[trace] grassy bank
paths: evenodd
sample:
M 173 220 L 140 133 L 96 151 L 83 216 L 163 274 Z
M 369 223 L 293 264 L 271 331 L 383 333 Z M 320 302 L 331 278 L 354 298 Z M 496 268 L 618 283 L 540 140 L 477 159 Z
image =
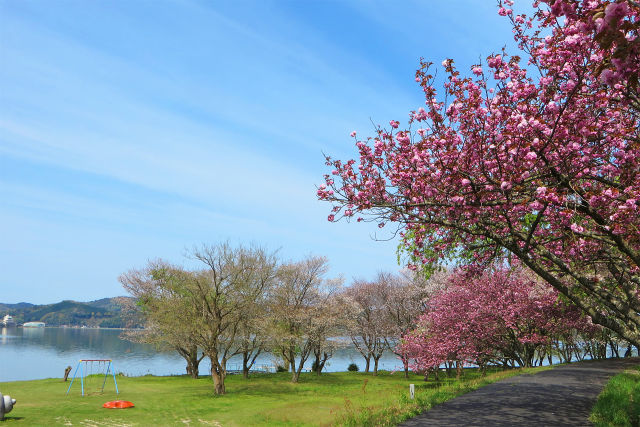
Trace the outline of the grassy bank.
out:
M 415 399 L 410 400 L 407 391 L 403 392 L 398 396 L 388 400 L 385 405 L 370 405 L 363 401 L 359 407 L 349 408 L 336 419 L 335 424 L 351 426 L 392 426 L 417 415 L 434 406 L 458 396 L 505 378 L 521 374 L 530 375 L 552 368 L 553 367 L 542 367 L 490 372 L 484 377 L 474 370 L 466 370 L 465 377 L 459 381 L 452 379 L 446 379 L 439 384 L 422 382 L 415 384 Z
M 590 419 L 597 427 L 612 426 L 638 426 L 640 423 L 640 366 L 632 370 L 627 370 L 611 378 L 598 398 L 597 402 L 592 411 Z
M 212 396 L 212 384 L 209 378 L 192 379 L 188 377 L 117 377 L 120 394 L 116 396 L 112 379 L 108 379 L 104 394 L 90 393 L 82 398 L 80 388 L 75 382 L 69 396 L 65 395 L 68 384 L 56 379 L 0 383 L 0 391 L 18 400 L 15 409 L 7 416 L 3 425 L 47 426 L 52 425 L 112 426 L 191 425 L 236 426 L 285 425 L 390 425 L 420 412 L 425 408 L 493 381 L 523 372 L 519 370 L 490 373 L 483 379 L 474 370 L 466 370 L 462 380 L 446 379 L 437 384 L 431 381 L 426 384 L 420 376 L 413 375 L 407 381 L 401 373 L 390 374 L 383 372 L 376 377 L 362 373 L 328 373 L 318 377 L 313 374 L 302 374 L 300 383 L 292 384 L 288 373 L 255 375 L 247 381 L 239 376 L 227 377 L 227 395 L 219 397 Z M 104 402 L 117 399 L 132 401 L 137 406 L 126 410 L 110 410 L 101 408 Z M 87 390 L 96 390 L 102 379 L 97 376 L 90 378 Z M 408 383 L 416 384 L 416 400 L 408 400 Z

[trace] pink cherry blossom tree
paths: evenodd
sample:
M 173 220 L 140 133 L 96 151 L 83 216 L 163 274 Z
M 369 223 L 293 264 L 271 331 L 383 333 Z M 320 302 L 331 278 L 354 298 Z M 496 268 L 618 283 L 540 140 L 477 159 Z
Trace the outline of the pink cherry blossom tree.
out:
M 318 197 L 334 204 L 329 221 L 352 218 L 397 226 L 415 263 L 433 264 L 451 254 L 479 268 L 505 256 L 518 259 L 599 323 L 636 345 L 640 344 L 640 152 L 640 99 L 638 95 L 640 5 L 632 0 L 578 2 L 570 0 L 535 2 L 533 17 L 514 12 L 510 0 L 499 3 L 499 13 L 511 21 L 520 51 L 518 57 L 501 52 L 472 67 L 470 75 L 462 76 L 450 58 L 441 63 L 447 78 L 442 92 L 437 92 L 432 62 L 422 61 L 415 78 L 425 94 L 425 106 L 411 112 L 406 126 L 392 119 L 387 127 L 378 126 L 373 136 L 362 140 L 353 135 L 360 158 L 346 161 L 326 157 L 326 164 L 332 169 L 318 189 Z M 466 350 L 442 347 L 442 351 L 458 353 L 457 357 L 467 357 Z
M 575 305 L 568 305 L 559 300 L 557 291 L 522 268 L 509 269 L 502 267 L 476 275 L 470 275 L 469 271 L 460 268 L 450 276 L 451 284 L 428 301 L 427 311 L 419 318 L 416 329 L 405 337 L 402 347 L 415 361 L 414 369 L 425 371 L 454 360 L 460 366 L 465 363 L 477 364 L 483 369 L 488 363 L 508 366 L 533 366 L 536 357 L 540 357 L 540 350 L 551 343 L 554 337 L 567 330 L 580 330 L 591 325 L 588 319 L 581 315 Z

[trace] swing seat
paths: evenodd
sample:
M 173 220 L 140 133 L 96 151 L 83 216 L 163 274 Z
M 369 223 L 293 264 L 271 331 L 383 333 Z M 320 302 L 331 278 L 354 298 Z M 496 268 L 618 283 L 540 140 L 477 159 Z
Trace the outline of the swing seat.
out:
M 129 401 L 118 400 L 116 401 L 110 401 L 103 404 L 104 409 L 105 408 L 112 409 L 124 409 L 134 407 L 133 403 Z

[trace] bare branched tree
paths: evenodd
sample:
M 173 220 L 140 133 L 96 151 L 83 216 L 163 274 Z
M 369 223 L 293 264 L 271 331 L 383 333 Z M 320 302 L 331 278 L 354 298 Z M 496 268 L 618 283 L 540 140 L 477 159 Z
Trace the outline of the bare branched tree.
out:
M 257 303 L 272 284 L 275 276 L 277 261 L 274 253 L 270 253 L 262 248 L 255 247 L 247 248 L 241 247 L 233 248 L 227 243 L 210 246 L 203 246 L 192 251 L 193 258 L 202 262 L 207 268 L 196 275 L 195 287 L 185 296 L 197 314 L 195 318 L 195 336 L 198 344 L 211 360 L 211 375 L 213 380 L 215 395 L 225 394 L 226 365 L 229 358 L 240 352 L 247 355 L 250 351 L 244 338 L 243 329 L 252 323 L 250 319 L 255 310 Z
M 193 285 L 193 274 L 161 260 L 150 262 L 143 270 L 132 270 L 120 276 L 119 281 L 123 286 L 135 299 L 136 307 L 129 307 L 126 311 L 137 317 L 141 316 L 146 328 L 142 330 L 128 330 L 123 333 L 124 338 L 136 342 L 151 344 L 161 349 L 172 349 L 178 352 L 187 362 L 186 369 L 187 374 L 198 379 L 199 371 L 199 365 L 205 354 L 199 354 L 193 331 L 191 327 L 190 310 L 185 310 L 182 294 Z
M 277 284 L 273 292 L 270 305 L 270 324 L 272 344 L 274 351 L 281 355 L 292 369 L 292 382 L 297 382 L 306 361 L 315 350 L 318 356 L 327 359 L 328 355 L 319 355 L 327 348 L 324 344 L 333 327 L 329 321 L 330 316 L 326 316 L 330 301 L 336 282 L 325 280 L 324 276 L 328 269 L 327 258 L 310 256 L 299 262 L 291 262 L 281 266 L 277 276 Z
M 378 363 L 384 352 L 388 347 L 387 336 L 392 333 L 386 307 L 391 289 L 392 276 L 387 273 L 379 273 L 375 281 L 356 280 L 345 292 L 346 297 L 352 301 L 356 310 L 348 329 L 353 344 L 357 350 L 365 359 L 365 372 L 369 372 L 372 358 L 374 363 L 373 374 L 377 376 Z
M 444 270 L 431 271 L 428 277 L 421 271 L 414 271 L 407 269 L 402 271 L 399 276 L 388 274 L 390 287 L 387 300 L 385 305 L 390 329 L 390 333 L 387 337 L 387 346 L 402 360 L 405 377 L 408 377 L 410 359 L 406 351 L 399 345 L 406 334 L 415 329 L 418 318 L 427 309 L 428 299 L 436 293 L 445 289 L 448 283 L 448 272 Z

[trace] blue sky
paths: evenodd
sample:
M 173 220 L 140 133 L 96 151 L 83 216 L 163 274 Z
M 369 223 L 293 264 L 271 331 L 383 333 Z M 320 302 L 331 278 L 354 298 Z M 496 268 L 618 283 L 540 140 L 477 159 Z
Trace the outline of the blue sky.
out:
M 463 70 L 510 42 L 511 30 L 493 3 L 474 0 L 426 1 L 161 1 L 141 0 L 88 1 L 0 0 L 0 302 L 52 303 L 64 299 L 87 300 L 124 294 L 116 277 L 157 257 L 183 264 L 186 249 L 205 242 L 255 243 L 278 249 L 284 259 L 298 259 L 309 254 L 324 255 L 330 259 L 331 276 L 342 275 L 348 284 L 354 277 L 372 278 L 378 270 L 397 271 L 396 241 L 374 241 L 371 236 L 390 237 L 369 224 L 327 223 L 330 205 L 316 200 L 315 187 L 327 171 L 322 152 L 344 159 L 355 156 L 351 130 L 362 136 L 373 133 L 371 122 L 385 124 L 391 119 L 405 120 L 409 111 L 424 104 L 414 76 L 420 56 L 438 63 L 451 56 Z

